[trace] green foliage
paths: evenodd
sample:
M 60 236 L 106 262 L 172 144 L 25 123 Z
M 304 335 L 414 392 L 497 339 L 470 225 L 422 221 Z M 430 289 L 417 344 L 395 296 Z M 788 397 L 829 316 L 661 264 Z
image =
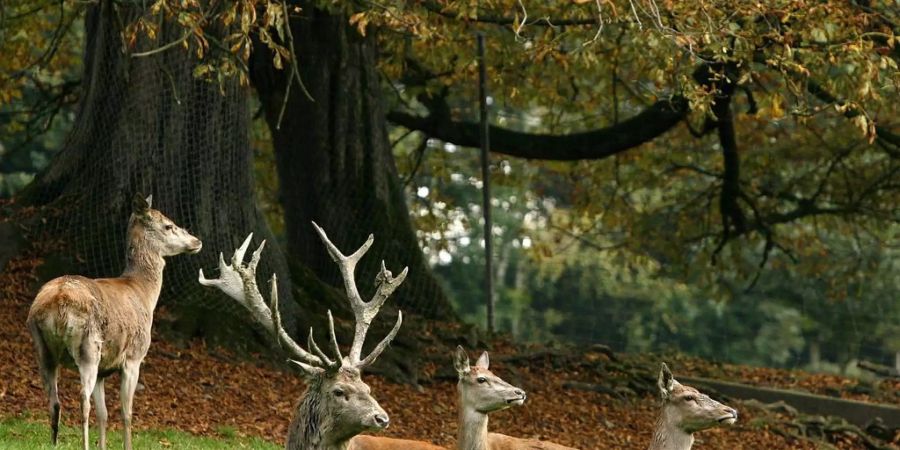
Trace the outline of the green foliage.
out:
M 494 158 L 492 166 L 497 328 L 520 340 L 543 342 L 549 339 L 607 343 L 618 349 L 638 352 L 676 350 L 712 359 L 750 364 L 789 367 L 831 364 L 838 369 L 859 358 L 890 362 L 895 351 L 900 309 L 892 294 L 900 288 L 897 251 L 881 244 L 897 233 L 894 227 L 865 237 L 823 232 L 820 238 L 828 255 L 796 256 L 796 262 L 786 255 L 775 255 L 750 291 L 746 291 L 745 277 L 733 265 L 715 269 L 705 263 L 687 272 L 670 262 L 679 259 L 651 249 L 667 244 L 663 236 L 640 242 L 654 257 L 642 256 L 621 243 L 621 234 L 603 232 L 602 225 L 572 213 L 579 208 L 566 200 L 566 184 L 554 181 L 545 168 L 519 161 Z M 484 252 L 481 246 L 481 195 L 477 153 L 433 141 L 425 147 L 425 156 L 432 164 L 416 166 L 420 150 L 412 136 L 396 145 L 400 171 L 411 178 L 409 193 L 421 239 L 452 301 L 465 321 L 484 325 Z M 722 256 L 751 266 L 757 260 L 759 249 L 753 246 L 730 246 Z M 647 188 L 633 195 L 635 207 L 645 206 L 665 196 L 665 192 Z M 701 270 L 716 273 L 716 283 L 707 284 Z M 571 232 L 574 221 L 580 229 L 594 229 L 593 234 Z M 854 261 L 850 266 L 835 261 Z
M 486 35 L 493 126 L 535 134 L 567 135 L 615 126 L 660 100 L 684 98 L 691 109 L 679 125 L 651 141 L 598 161 L 552 162 L 565 148 L 546 148 L 546 161 L 525 161 L 495 154 L 492 158 L 498 324 L 522 339 L 560 338 L 606 342 L 636 351 L 676 346 L 704 356 L 782 366 L 813 357 L 813 347 L 822 349 L 821 358 L 842 364 L 861 356 L 884 359 L 900 347 L 900 313 L 893 299 L 900 283 L 897 254 L 900 135 L 897 123 L 900 49 L 895 1 L 831 2 L 732 0 L 618 0 L 557 2 L 508 0 L 387 2 L 303 2 L 303 7 L 341 15 L 363 35 L 376 37 L 388 108 L 457 123 L 473 122 L 477 115 L 474 31 Z M 399 171 L 409 190 L 411 211 L 420 239 L 463 317 L 483 322 L 480 180 L 477 152 L 445 144 L 420 133 L 392 129 Z M 274 66 L 295 71 L 304 49 L 291 49 L 287 17 L 310 12 L 268 0 L 245 0 L 221 3 L 158 0 L 128 28 L 125 50 L 136 55 L 175 51 L 197 54 L 195 76 L 215 82 L 235 75 L 245 82 L 251 35 L 258 37 Z M 40 102 L 40 85 L 63 86 L 77 67 L 78 44 L 62 39 L 82 38 L 70 23 L 81 13 L 80 3 L 64 2 L 62 12 L 18 2 L 0 13 L 1 72 L 0 95 L 3 148 L 27 162 L 25 170 L 0 171 L 0 183 L 11 190 L 40 168 L 62 134 L 47 132 L 47 142 L 18 145 L 32 135 L 25 123 L 48 123 L 14 111 Z M 277 231 L 282 227 L 270 138 L 258 123 L 252 130 L 261 205 Z M 738 166 L 726 166 L 722 123 L 733 125 Z M 164 22 L 184 28 L 175 41 L 163 42 L 159 37 Z M 728 118 L 713 109 L 727 100 L 731 104 Z M 494 150 L 509 152 L 508 143 L 494 141 Z M 302 80 L 296 78 L 294 95 L 301 95 Z
M 258 438 L 237 437 L 233 434 L 216 438 L 201 437 L 174 430 L 138 430 L 133 435 L 135 448 L 148 449 L 178 449 L 191 450 L 247 449 L 272 450 L 280 448 L 276 445 Z M 18 450 L 59 449 L 81 449 L 81 429 L 65 426 L 60 428 L 59 446 L 55 447 L 49 444 L 49 426 L 45 423 L 20 418 L 0 420 L 0 449 Z M 107 444 L 108 448 L 122 448 L 121 433 L 119 429 L 110 429 L 107 435 L 108 440 Z M 92 439 L 96 439 L 95 429 L 92 428 Z
M 0 198 L 12 196 L 30 182 L 36 173 L 43 169 L 61 145 L 74 118 L 72 107 L 77 97 L 81 41 L 83 37 L 83 23 L 78 19 L 80 8 L 71 2 L 50 3 L 14 2 L 0 9 L 0 71 Z

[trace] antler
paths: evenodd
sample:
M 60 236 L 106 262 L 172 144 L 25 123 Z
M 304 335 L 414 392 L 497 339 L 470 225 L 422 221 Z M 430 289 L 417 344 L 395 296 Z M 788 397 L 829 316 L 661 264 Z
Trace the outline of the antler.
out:
M 282 327 L 278 305 L 277 280 L 275 273 L 271 276 L 270 306 L 266 305 L 256 283 L 256 269 L 266 242 L 264 239 L 253 253 L 249 263 L 244 264 L 243 260 L 253 236 L 251 232 L 242 244 L 235 251 L 230 265 L 226 265 L 223 254 L 219 254 L 219 279 L 207 279 L 204 275 L 202 267 L 199 271 L 199 281 L 202 285 L 215 287 L 236 301 L 248 310 L 256 322 L 273 335 L 280 346 L 297 360 L 290 360 L 310 374 L 340 366 L 342 359 L 335 336 L 333 320 L 329 311 L 329 325 L 331 339 L 337 360 L 332 360 L 325 355 L 314 341 L 311 328 L 307 345 L 315 354 L 306 351 L 294 341 Z
M 360 369 L 370 366 L 395 337 L 402 323 L 402 312 L 398 313 L 398 318 L 393 328 L 388 334 L 372 351 L 367 357 L 361 359 L 362 349 L 366 335 L 373 319 L 387 299 L 400 285 L 406 278 L 408 271 L 408 266 L 395 278 L 385 267 L 384 260 L 381 264 L 381 270 L 375 277 L 376 291 L 369 303 L 363 301 L 357 289 L 354 272 L 356 265 L 373 243 L 374 237 L 370 234 L 365 242 L 360 248 L 350 255 L 343 255 L 329 239 L 323 229 L 313 222 L 313 226 L 326 246 L 333 260 L 338 264 L 344 283 L 345 289 L 355 317 L 355 333 L 348 357 L 348 362 Z

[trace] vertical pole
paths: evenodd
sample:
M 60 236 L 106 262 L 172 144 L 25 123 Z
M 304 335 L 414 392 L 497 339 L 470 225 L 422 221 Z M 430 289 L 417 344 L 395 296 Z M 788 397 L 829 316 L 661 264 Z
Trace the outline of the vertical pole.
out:
M 487 311 L 487 328 L 489 333 L 494 333 L 494 308 L 492 260 L 492 232 L 489 157 L 490 148 L 488 114 L 487 93 L 487 83 L 485 59 L 485 51 L 484 34 L 479 32 L 477 36 L 477 55 L 479 66 L 479 92 L 481 135 L 481 163 L 483 190 L 484 239 L 485 243 L 485 278 L 484 283 Z

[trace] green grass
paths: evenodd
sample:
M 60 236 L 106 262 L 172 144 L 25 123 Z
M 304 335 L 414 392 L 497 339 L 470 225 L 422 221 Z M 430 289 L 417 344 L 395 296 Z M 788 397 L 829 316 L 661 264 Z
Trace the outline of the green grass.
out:
M 133 446 L 135 450 L 154 449 L 216 450 L 229 449 L 242 449 L 275 450 L 280 448 L 274 444 L 258 438 L 239 437 L 234 429 L 222 428 L 222 437 L 216 438 L 201 437 L 178 431 L 168 430 L 137 430 L 133 432 Z M 50 432 L 48 424 L 21 418 L 7 419 L 0 420 L 0 450 L 81 450 L 81 433 L 79 428 L 65 427 L 60 428 L 59 443 L 57 447 L 50 446 Z M 107 433 L 107 450 L 118 450 L 123 448 L 121 429 L 110 429 Z M 96 450 L 98 435 L 96 429 L 91 427 L 91 448 Z

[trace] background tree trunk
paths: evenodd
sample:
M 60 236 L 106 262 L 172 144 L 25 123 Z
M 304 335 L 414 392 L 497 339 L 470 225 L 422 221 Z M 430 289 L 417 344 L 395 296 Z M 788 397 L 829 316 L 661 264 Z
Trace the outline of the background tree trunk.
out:
M 293 19 L 291 25 L 301 77 L 314 101 L 307 99 L 298 84 L 293 85 L 279 126 L 289 68 L 278 70 L 273 66 L 270 52 L 258 44 L 253 57 L 251 73 L 272 132 L 280 182 L 280 197 L 285 213 L 287 246 L 290 254 L 303 260 L 319 276 L 335 285 L 341 284 L 339 275 L 309 223 L 314 220 L 326 230 L 337 246 L 346 251 L 357 249 L 369 233 L 375 233 L 375 243 L 359 267 L 357 278 L 364 296 L 370 293 L 381 258 L 394 273 L 409 265 L 409 277 L 390 303 L 431 318 L 454 317 L 453 310 L 424 258 L 411 223 L 388 139 L 381 84 L 376 69 L 376 40 L 371 36 L 364 37 L 348 25 L 347 17 L 330 14 L 304 2 L 302 17 Z
M 130 211 L 130 200 L 135 191 L 153 195 L 153 206 L 202 239 L 205 246 L 200 254 L 169 259 L 160 304 L 175 312 L 175 327 L 191 335 L 218 336 L 237 334 L 244 338 L 252 328 L 241 317 L 240 307 L 218 293 L 202 287 L 197 282 L 198 267 L 215 276 L 219 251 L 229 255 L 250 231 L 255 233 L 254 241 L 270 240 L 258 271 L 261 287 L 274 271 L 282 278 L 280 293 L 288 330 L 294 328 L 299 309 L 293 299 L 286 259 L 257 208 L 253 186 L 249 132 L 248 89 L 238 86 L 237 79 L 227 80 L 221 85 L 198 80 L 191 74 L 199 61 L 194 53 L 178 46 L 146 57 L 134 57 L 124 52 L 121 23 L 127 24 L 142 12 L 137 8 L 104 1 L 87 11 L 83 88 L 76 122 L 65 146 L 47 170 L 31 184 L 19 199 L 25 204 L 41 206 L 39 231 L 54 237 L 63 235 L 65 250 L 60 258 L 52 254 L 42 279 L 73 272 L 90 276 L 114 276 L 123 269 L 126 222 Z M 136 51 L 146 51 L 177 39 L 183 32 L 175 25 L 164 27 L 157 43 L 140 42 Z

